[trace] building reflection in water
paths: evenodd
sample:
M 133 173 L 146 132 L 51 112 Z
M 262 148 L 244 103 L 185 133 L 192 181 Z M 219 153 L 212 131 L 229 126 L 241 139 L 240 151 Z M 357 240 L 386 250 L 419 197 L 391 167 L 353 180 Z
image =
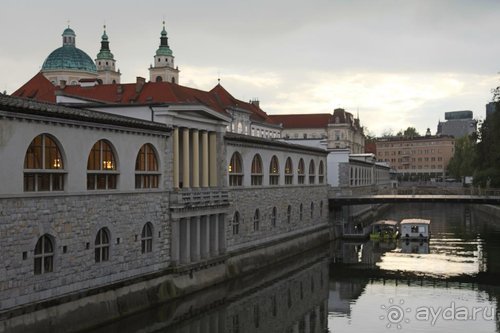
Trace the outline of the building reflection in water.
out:
M 327 332 L 329 273 L 328 246 L 322 249 L 276 266 L 273 269 L 217 286 L 178 301 L 162 305 L 136 315 L 121 319 L 111 324 L 90 331 L 107 333 L 146 332 L 191 333 L 269 333 L 273 332 L 306 333 Z

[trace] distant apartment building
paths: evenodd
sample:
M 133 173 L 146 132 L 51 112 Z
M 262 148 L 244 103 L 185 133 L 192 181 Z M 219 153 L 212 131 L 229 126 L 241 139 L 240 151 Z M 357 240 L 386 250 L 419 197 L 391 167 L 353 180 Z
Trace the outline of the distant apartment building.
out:
M 467 111 L 459 111 L 445 112 L 445 122 L 439 122 L 437 128 L 437 135 L 453 136 L 454 138 L 458 138 L 470 135 L 477 132 L 477 121 L 473 119 L 473 111 L 465 110 Z
M 343 109 L 338 108 L 334 110 L 333 114 L 324 113 L 320 114 L 297 114 L 275 115 L 269 115 L 269 118 L 276 124 L 281 124 L 283 128 L 282 131 L 282 138 L 289 140 L 297 140 L 297 142 L 307 140 L 324 140 L 323 144 L 326 144 L 327 150 L 342 149 L 348 149 L 351 153 L 356 154 L 364 153 L 365 139 L 364 133 L 359 118 L 355 118 L 351 113 L 347 112 Z
M 432 178 L 445 177 L 447 166 L 454 153 L 454 138 L 450 136 L 423 136 L 411 138 L 399 137 L 381 138 L 376 141 L 377 160 L 387 162 L 391 167 L 397 171 L 398 178 L 401 180 L 428 180 Z

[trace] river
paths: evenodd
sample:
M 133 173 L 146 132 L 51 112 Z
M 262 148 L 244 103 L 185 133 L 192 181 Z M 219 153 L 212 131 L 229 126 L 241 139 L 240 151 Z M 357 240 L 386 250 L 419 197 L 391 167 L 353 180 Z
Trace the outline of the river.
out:
M 338 332 L 500 332 L 498 301 L 500 294 L 500 222 L 488 217 L 465 205 L 427 204 L 398 204 L 385 211 L 383 218 L 398 220 L 415 217 L 431 219 L 432 238 L 424 243 L 397 241 L 393 243 L 338 241 L 264 271 L 201 292 L 184 299 L 162 305 L 89 331 L 94 332 L 152 332 L 207 333 Z

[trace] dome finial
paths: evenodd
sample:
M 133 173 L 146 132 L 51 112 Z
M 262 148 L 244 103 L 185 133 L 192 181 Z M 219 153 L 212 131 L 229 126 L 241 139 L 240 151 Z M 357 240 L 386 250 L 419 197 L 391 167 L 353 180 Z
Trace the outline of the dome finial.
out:
M 67 28 L 70 28 L 70 20 L 67 20 Z

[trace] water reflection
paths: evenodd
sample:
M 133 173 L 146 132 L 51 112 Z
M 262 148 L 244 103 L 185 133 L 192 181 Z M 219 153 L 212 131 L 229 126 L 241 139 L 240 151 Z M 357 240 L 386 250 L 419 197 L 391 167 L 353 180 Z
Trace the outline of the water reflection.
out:
M 180 332 L 213 333 L 294 332 L 387 332 L 388 328 L 412 331 L 441 332 L 467 332 L 473 330 L 480 332 L 499 332 L 498 308 L 500 277 L 500 225 L 493 224 L 491 218 L 465 206 L 421 205 L 396 205 L 383 218 L 400 220 L 409 216 L 432 219 L 432 238 L 427 242 L 385 241 L 341 241 L 331 242 L 329 246 L 293 259 L 264 271 L 214 287 L 177 301 L 162 305 L 93 330 L 91 332 Z M 486 309 L 489 313 L 482 312 L 480 317 L 464 320 L 448 320 L 442 316 L 433 321 L 416 318 L 417 309 L 425 308 L 443 311 L 452 306 L 469 311 Z M 389 308 L 403 310 L 403 319 L 396 321 L 390 318 Z
M 325 332 L 327 328 L 329 276 L 328 247 L 325 247 L 278 265 L 271 269 L 209 289 L 178 301 L 165 304 L 127 318 L 123 318 L 109 325 L 94 329 L 88 332 L 118 332 L 123 333 L 130 332 L 227 333 L 312 332 Z
M 500 253 L 500 223 L 472 208 L 458 205 L 409 204 L 395 206 L 382 218 L 400 220 L 409 216 L 431 219 L 432 238 L 427 242 L 408 242 L 404 241 L 390 242 L 334 242 L 331 246 L 333 264 L 330 271 L 329 328 L 331 332 L 386 332 L 387 328 L 406 329 L 413 331 L 440 332 L 447 331 L 467 332 L 473 330 L 484 332 L 500 332 L 498 316 L 498 300 L 500 296 L 500 261 L 496 259 Z M 432 321 L 416 317 L 418 311 L 424 309 L 450 312 L 456 317 L 450 318 L 441 316 Z M 394 313 L 389 313 L 389 309 L 403 310 L 397 320 L 387 319 Z M 457 317 L 457 309 L 466 314 L 466 319 Z M 473 315 L 473 310 L 479 314 Z

